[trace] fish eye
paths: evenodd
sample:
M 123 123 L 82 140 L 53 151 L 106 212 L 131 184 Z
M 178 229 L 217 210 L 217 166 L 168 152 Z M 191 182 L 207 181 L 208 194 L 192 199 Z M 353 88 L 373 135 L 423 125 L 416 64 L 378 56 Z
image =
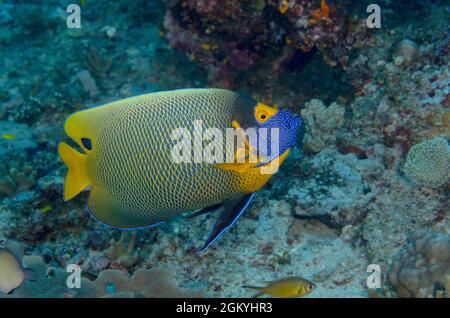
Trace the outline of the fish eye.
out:
M 81 138 L 81 142 L 84 147 L 88 150 L 92 150 L 92 143 L 90 139 L 88 138 Z
M 256 116 L 257 120 L 261 123 L 266 121 L 269 117 L 269 115 L 265 110 L 261 110 L 257 112 Z
M 254 114 L 256 121 L 260 124 L 262 124 L 269 120 L 274 115 L 278 112 L 278 109 L 274 107 L 268 106 L 264 104 L 260 103 L 258 103 L 255 108 L 254 110 Z

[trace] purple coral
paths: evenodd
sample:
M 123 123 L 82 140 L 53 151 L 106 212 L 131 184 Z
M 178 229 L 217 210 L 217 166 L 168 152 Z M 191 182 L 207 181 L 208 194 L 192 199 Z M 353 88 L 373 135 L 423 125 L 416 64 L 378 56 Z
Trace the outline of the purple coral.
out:
M 247 3 L 235 0 L 216 0 L 212 1 L 200 0 L 185 2 L 187 1 L 166 1 L 167 11 L 164 24 L 166 31 L 165 36 L 171 46 L 182 52 L 209 71 L 209 79 L 212 84 L 220 83 L 231 88 L 236 86 L 235 79 L 239 72 L 246 71 L 254 67 L 268 65 L 276 77 L 280 66 L 289 62 L 293 54 L 282 54 L 287 49 L 307 52 L 314 48 L 318 49 L 327 63 L 332 66 L 339 65 L 346 67 L 350 50 L 355 46 L 361 45 L 363 39 L 367 40 L 366 28 L 359 28 L 361 21 L 351 19 L 337 6 L 329 5 L 323 0 L 306 0 L 284 1 L 272 0 L 265 2 L 256 1 Z

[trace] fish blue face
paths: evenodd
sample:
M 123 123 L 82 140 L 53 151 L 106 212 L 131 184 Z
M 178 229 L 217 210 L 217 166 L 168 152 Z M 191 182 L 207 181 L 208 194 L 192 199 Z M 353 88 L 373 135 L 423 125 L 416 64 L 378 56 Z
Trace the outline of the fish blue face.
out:
M 301 117 L 288 110 L 280 110 L 266 121 L 266 122 L 258 124 L 258 128 L 267 128 L 267 134 L 263 135 L 260 129 L 258 134 L 259 146 L 266 144 L 267 150 L 267 159 L 258 165 L 262 165 L 281 155 L 296 144 L 298 132 L 302 122 Z M 272 153 L 272 128 L 279 128 L 279 137 L 277 141 L 275 137 L 274 142 L 278 141 L 278 150 L 276 153 Z

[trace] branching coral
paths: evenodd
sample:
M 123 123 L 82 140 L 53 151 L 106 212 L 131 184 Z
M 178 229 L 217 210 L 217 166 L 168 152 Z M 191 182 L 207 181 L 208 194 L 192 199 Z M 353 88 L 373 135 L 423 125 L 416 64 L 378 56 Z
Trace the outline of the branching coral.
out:
M 111 244 L 106 253 L 108 258 L 113 262 L 113 267 L 120 268 L 127 268 L 132 266 L 140 259 L 139 251 L 134 250 L 136 238 L 136 233 L 134 230 L 131 234 L 126 231 L 123 231 L 118 241 L 111 240 Z
M 450 237 L 442 234 L 426 233 L 420 233 L 412 236 L 404 249 L 402 249 L 394 259 L 392 266 L 388 274 L 389 281 L 400 297 L 429 297 L 436 296 L 436 291 L 449 287 L 450 271 Z M 450 291 L 446 290 L 447 296 Z
M 407 176 L 418 184 L 432 188 L 436 188 L 447 183 L 450 175 L 450 148 L 446 139 L 442 137 L 436 137 L 430 140 L 426 140 L 412 147 L 408 153 L 404 167 L 405 172 Z

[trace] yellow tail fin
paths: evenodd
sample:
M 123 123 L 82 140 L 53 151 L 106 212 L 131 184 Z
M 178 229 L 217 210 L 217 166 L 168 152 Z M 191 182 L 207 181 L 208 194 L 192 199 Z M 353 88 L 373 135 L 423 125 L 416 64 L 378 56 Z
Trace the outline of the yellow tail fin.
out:
M 58 147 L 58 152 L 61 158 L 68 167 L 68 171 L 67 175 L 65 179 L 64 190 L 64 200 L 66 201 L 70 200 L 92 183 L 89 177 L 87 169 L 87 158 L 85 154 L 80 153 L 65 143 L 61 142 Z

